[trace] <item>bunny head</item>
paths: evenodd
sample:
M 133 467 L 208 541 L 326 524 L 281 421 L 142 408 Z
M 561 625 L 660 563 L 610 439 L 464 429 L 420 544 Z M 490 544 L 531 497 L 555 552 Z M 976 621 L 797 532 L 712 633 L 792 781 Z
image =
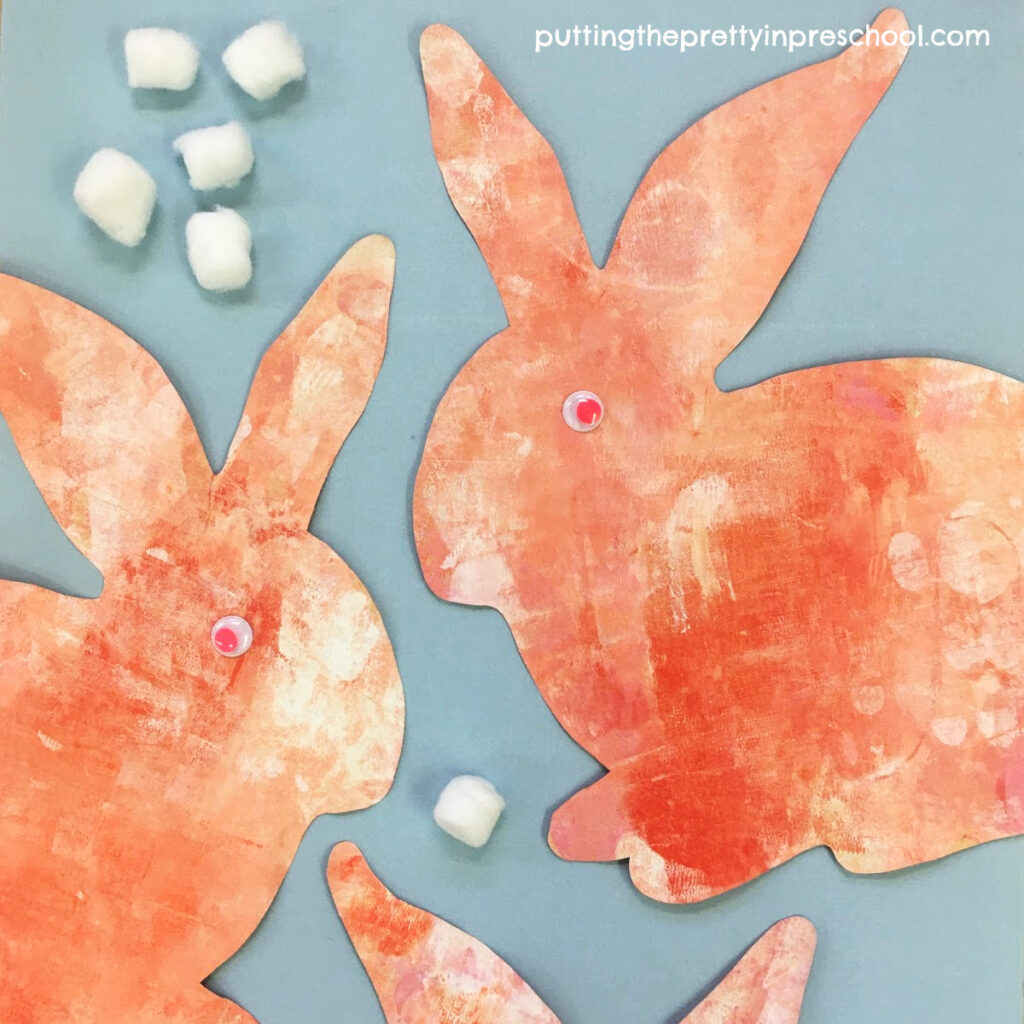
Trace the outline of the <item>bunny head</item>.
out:
M 904 16 L 887 9 L 864 37 L 839 56 L 772 80 L 713 111 L 676 139 L 655 161 L 630 203 L 605 267 L 593 265 L 555 155 L 467 44 L 448 27 L 427 28 L 421 46 L 434 146 L 447 189 L 489 264 L 510 325 L 482 346 L 457 375 L 436 410 L 414 491 L 414 527 L 425 578 L 438 597 L 500 609 L 538 686 L 564 728 L 610 771 L 554 812 L 549 839 L 557 853 L 575 860 L 629 859 L 633 882 L 657 900 L 693 901 L 725 891 L 814 845 L 828 844 L 853 871 L 891 870 L 1024 830 L 1024 653 L 1019 572 L 1024 524 L 1016 485 L 1024 468 L 1017 436 L 1024 414 L 1024 387 L 995 373 L 942 360 L 880 360 L 799 371 L 725 394 L 715 386 L 714 369 L 754 325 L 799 248 L 836 166 L 896 75 L 906 53 Z
M 559 1024 L 554 1014 L 514 970 L 481 942 L 431 914 L 397 898 L 376 878 L 357 847 L 343 842 L 332 851 L 327 876 L 338 912 L 374 987 L 389 1024 L 432 1024 L 442 1021 L 452 1024 Z M 794 917 L 778 922 L 754 944 L 706 999 L 684 1018 L 683 1024 L 797 1024 L 816 945 L 815 927 L 804 918 Z
M 699 453 L 689 451 L 716 392 L 713 370 L 757 320 L 799 248 L 825 187 L 850 143 L 891 82 L 906 52 L 902 45 L 885 45 L 907 26 L 901 14 L 886 10 L 873 27 L 878 35 L 835 58 L 779 78 L 713 111 L 671 144 L 654 163 L 629 205 L 606 267 L 595 267 L 554 152 L 472 50 L 454 30 L 435 25 L 423 33 L 421 49 L 435 151 L 449 193 L 486 259 L 508 314 L 509 327 L 488 341 L 459 372 L 439 405 L 426 443 L 415 494 L 415 533 L 425 576 L 433 591 L 446 600 L 497 607 L 507 617 L 535 678 L 583 674 L 618 694 L 612 720 L 576 722 L 570 709 L 558 709 L 573 736 L 601 737 L 595 754 L 604 761 L 634 753 L 650 744 L 648 645 L 640 633 L 618 630 L 591 612 L 605 602 L 630 605 L 651 583 L 642 567 L 646 522 L 664 523 L 682 488 L 702 474 Z M 595 430 L 570 407 L 584 393 L 583 417 L 604 416 Z
M 11 582 L 0 585 L 0 652 L 5 823 L 0 835 L 0 930 L 16 935 L 19 958 L 0 994 L 4 1020 L 50 1020 L 59 1008 L 80 1007 L 79 1019 L 235 1019 L 199 982 L 240 945 L 263 914 L 309 821 L 320 813 L 354 810 L 379 800 L 391 785 L 402 743 L 404 712 L 400 679 L 384 625 L 366 589 L 339 557 L 307 531 L 317 496 L 342 442 L 362 412 L 383 358 L 394 260 L 392 243 L 372 235 L 351 248 L 262 359 L 225 467 L 213 475 L 184 406 L 154 359 L 117 329 L 68 300 L 14 278 L 0 277 L 0 406 L 26 463 L 61 527 L 105 576 L 102 594 L 91 601 Z M 49 965 L 68 948 L 95 950 L 54 983 Z M 19 998 L 39 1016 L 11 1016 Z M 161 965 L 158 984 L 131 974 L 156 970 Z M 154 954 L 149 964 L 136 953 L 140 943 Z M 20 900 L 37 908 L 23 915 Z

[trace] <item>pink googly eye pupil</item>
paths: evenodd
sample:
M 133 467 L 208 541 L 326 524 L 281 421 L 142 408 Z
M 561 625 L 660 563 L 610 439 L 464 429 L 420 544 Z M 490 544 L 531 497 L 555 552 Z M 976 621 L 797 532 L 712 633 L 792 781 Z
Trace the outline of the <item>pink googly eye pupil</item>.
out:
M 234 652 L 239 645 L 239 639 L 234 630 L 229 627 L 223 627 L 215 632 L 213 639 L 214 645 L 221 653 L 229 654 Z
M 220 654 L 226 657 L 233 658 L 241 656 L 251 647 L 253 639 L 253 632 L 251 627 L 245 619 L 239 616 L 227 616 L 215 622 L 210 635 L 214 649 Z
M 603 419 L 604 411 L 603 403 L 599 397 L 590 391 L 576 391 L 569 395 L 563 403 L 562 412 L 565 423 L 574 430 L 580 432 L 588 432 L 597 427 Z
M 600 402 L 595 399 L 591 399 L 587 398 L 580 401 L 576 408 L 576 415 L 581 422 L 587 425 L 592 425 L 600 416 L 602 411 Z

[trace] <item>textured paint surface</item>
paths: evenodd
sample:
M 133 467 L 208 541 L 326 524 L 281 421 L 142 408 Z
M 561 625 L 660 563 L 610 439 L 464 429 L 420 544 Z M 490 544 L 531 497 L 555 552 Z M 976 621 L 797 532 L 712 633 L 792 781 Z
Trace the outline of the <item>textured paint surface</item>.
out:
M 558 1024 L 558 1019 L 516 972 L 480 941 L 431 914 L 396 898 L 374 875 L 356 846 L 344 842 L 333 849 L 328 868 L 328 879 L 339 914 L 376 991 L 389 1024 Z M 749 951 L 699 1006 L 684 1018 L 683 1024 L 797 1024 L 816 943 L 815 930 L 808 920 L 796 916 L 777 923 Z
M 845 867 L 865 873 L 899 868 L 1024 830 L 1021 549 L 1024 544 L 1024 386 L 997 373 L 939 359 L 892 359 L 807 369 L 726 394 L 715 386 L 714 369 L 756 322 L 796 253 L 835 167 L 899 69 L 905 50 L 879 42 L 781 77 L 722 106 L 685 132 L 656 159 L 629 206 L 607 265 L 594 267 L 554 153 L 467 44 L 449 28 L 427 29 L 421 47 L 435 150 L 449 193 L 488 261 L 511 325 L 484 345 L 461 370 L 436 410 L 415 489 L 415 532 L 426 581 L 443 599 L 498 608 L 508 621 L 529 671 L 564 727 L 609 773 L 554 812 L 549 840 L 569 860 L 629 860 L 634 884 L 656 899 L 688 903 L 731 889 L 814 845 L 829 844 Z M 606 417 L 591 434 L 570 431 L 560 418 L 563 399 L 580 388 L 601 396 Z M 904 28 L 903 15 L 890 9 L 875 22 L 880 32 Z
M 0 277 L 0 407 L 43 495 L 69 536 L 105 575 L 102 596 L 88 601 L 9 581 L 0 585 L 0 1017 L 8 1024 L 134 1021 L 251 1024 L 250 1016 L 199 983 L 242 944 L 268 908 L 308 822 L 319 813 L 360 809 L 382 798 L 391 784 L 402 743 L 404 714 L 401 685 L 386 632 L 371 598 L 349 567 L 306 530 L 318 493 L 341 443 L 364 408 L 384 352 L 394 253 L 389 240 L 371 235 L 350 250 L 264 357 L 224 470 L 213 476 L 185 408 L 154 359 L 116 328 L 63 298 L 11 277 Z M 225 614 L 244 615 L 256 634 L 251 651 L 234 660 L 215 653 L 209 630 Z

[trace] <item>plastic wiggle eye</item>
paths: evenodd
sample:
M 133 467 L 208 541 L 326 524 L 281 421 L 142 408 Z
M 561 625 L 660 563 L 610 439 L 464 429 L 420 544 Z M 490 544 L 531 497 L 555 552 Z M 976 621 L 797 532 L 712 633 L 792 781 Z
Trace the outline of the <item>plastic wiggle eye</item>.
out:
M 577 432 L 587 432 L 593 430 L 601 423 L 604 413 L 604 406 L 599 397 L 590 391 L 581 390 L 572 393 L 565 399 L 562 409 L 563 418 L 568 426 Z
M 250 649 L 253 641 L 253 630 L 247 621 L 239 616 L 232 615 L 221 618 L 214 625 L 211 631 L 211 638 L 214 648 L 222 655 L 233 658 L 243 655 Z

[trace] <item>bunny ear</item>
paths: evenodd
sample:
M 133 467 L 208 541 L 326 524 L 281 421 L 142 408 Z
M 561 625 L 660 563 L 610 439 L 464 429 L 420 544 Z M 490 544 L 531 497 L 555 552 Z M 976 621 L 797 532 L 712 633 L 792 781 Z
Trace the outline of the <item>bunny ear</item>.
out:
M 479 941 L 430 914 L 399 900 L 377 880 L 354 843 L 341 843 L 331 853 L 327 874 L 335 905 L 375 989 L 389 1024 L 434 1024 L 440 1020 L 456 1024 L 559 1024 L 557 1019 L 525 982 L 503 961 Z M 726 977 L 681 1024 L 797 1024 L 816 943 L 814 926 L 806 919 L 795 917 L 780 921 L 755 943 Z
M 755 943 L 710 995 L 684 1020 L 681 1024 L 722 1024 L 733 1021 L 744 1024 L 797 1024 L 816 946 L 816 934 L 813 925 L 804 918 L 794 917 L 778 922 Z
M 373 874 L 359 850 L 351 842 L 336 845 L 329 860 L 328 880 L 338 912 L 375 989 L 389 1024 L 434 1024 L 444 1021 L 453 1024 L 559 1024 L 558 1020 L 531 989 L 508 965 L 479 941 L 421 909 L 398 900 Z
M 89 311 L 53 293 L 12 277 L 0 274 L 0 407 L 20 452 L 54 516 L 78 548 L 104 572 L 116 566 L 126 552 L 136 549 L 149 525 L 200 482 L 209 482 L 210 469 L 185 407 L 157 362 L 127 335 Z
M 837 57 L 790 73 L 744 94 L 707 115 L 676 140 L 658 157 L 641 183 L 625 215 L 605 269 L 644 288 L 660 292 L 663 302 L 680 310 L 689 326 L 677 342 L 697 347 L 692 360 L 717 363 L 735 347 L 760 316 L 801 245 L 825 189 L 847 149 L 897 74 L 908 49 L 901 36 L 908 26 L 901 12 L 888 8 L 878 18 L 865 36 Z
M 375 234 L 358 241 L 338 262 L 292 322 L 267 351 L 257 371 L 240 424 L 225 465 L 215 484 L 219 499 L 229 504 L 251 504 L 285 526 L 306 529 L 324 482 L 341 446 L 365 408 L 383 358 L 396 253 L 389 239 Z
M 529 305 L 536 313 L 542 287 L 555 290 L 595 269 L 559 163 L 549 144 L 518 108 L 479 57 L 458 33 L 444 25 L 432 25 L 422 33 L 420 49 L 435 153 L 451 200 L 473 235 L 491 271 L 510 321 Z

